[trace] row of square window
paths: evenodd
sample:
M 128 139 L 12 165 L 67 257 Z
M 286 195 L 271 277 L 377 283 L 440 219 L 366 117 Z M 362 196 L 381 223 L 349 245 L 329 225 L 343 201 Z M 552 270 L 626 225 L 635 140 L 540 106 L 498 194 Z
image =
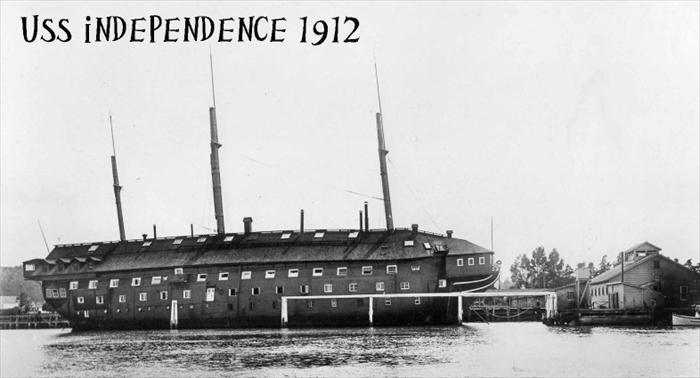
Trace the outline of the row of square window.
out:
M 325 231 L 318 231 L 314 233 L 313 239 L 322 239 L 325 235 Z M 290 232 L 285 232 L 281 234 L 280 239 L 284 240 L 291 239 L 292 233 Z M 354 232 L 349 232 L 347 237 L 350 239 L 355 239 L 359 236 L 359 231 L 352 231 Z M 414 246 L 414 240 L 404 240 L 404 247 L 410 247 Z M 173 245 L 180 245 L 185 239 L 178 238 L 173 240 Z M 230 235 L 225 237 L 223 241 L 226 242 L 230 242 L 234 240 L 234 236 Z M 424 248 L 429 250 L 433 248 L 428 241 L 423 243 Z M 204 243 L 207 239 L 207 237 L 199 237 L 196 242 L 199 243 Z M 142 247 L 147 247 L 152 245 L 152 241 L 145 241 L 142 245 Z M 91 252 L 97 249 L 98 246 L 93 246 L 88 250 Z
M 151 279 L 151 285 L 155 285 L 160 284 L 169 278 L 166 276 L 153 276 Z M 386 274 L 397 274 L 397 265 L 386 265 Z M 373 271 L 373 266 L 362 266 L 362 275 L 372 275 Z M 336 272 L 337 276 L 347 276 L 348 267 L 338 267 Z M 323 276 L 324 268 L 313 268 L 312 273 L 313 277 L 318 277 Z M 241 280 L 248 280 L 252 278 L 252 271 L 241 271 Z M 288 278 L 299 277 L 299 269 L 288 269 Z M 267 270 L 265 273 L 265 279 L 274 279 L 276 275 L 276 270 Z M 131 286 L 141 286 L 141 277 L 132 277 Z M 88 285 L 88 289 L 97 289 L 98 280 L 89 280 Z M 205 282 L 207 278 L 207 273 L 201 273 L 197 275 L 197 282 Z M 119 279 L 110 279 L 109 288 L 115 288 L 119 286 Z M 219 272 L 219 280 L 229 280 L 229 272 Z M 69 286 L 69 290 L 77 290 L 79 281 L 70 281 Z M 174 268 L 175 275 L 183 275 L 183 268 Z M 411 266 L 411 271 L 420 271 L 420 265 Z
M 456 265 L 462 267 L 460 266 L 464 266 L 464 259 L 459 257 L 456 261 Z M 473 266 L 475 261 L 473 257 L 467 258 L 467 262 L 468 266 Z M 478 258 L 478 264 L 480 265 L 484 265 L 485 263 L 485 258 L 486 257 L 482 256 Z

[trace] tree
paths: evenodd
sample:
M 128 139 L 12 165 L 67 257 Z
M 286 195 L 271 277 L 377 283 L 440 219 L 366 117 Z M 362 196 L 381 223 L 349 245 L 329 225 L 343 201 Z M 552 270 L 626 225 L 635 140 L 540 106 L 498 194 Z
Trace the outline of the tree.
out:
M 573 281 L 573 269 L 565 263 L 556 249 L 553 249 L 547 256 L 544 247 L 539 247 L 532 251 L 530 258 L 525 254 L 519 255 L 511 266 L 511 280 L 516 287 L 539 288 L 552 288 L 564 285 Z
M 612 265 L 611 263 L 607 261 L 607 255 L 603 255 L 603 256 L 598 266 L 598 269 L 593 271 L 594 275 L 597 275 L 607 271 L 611 269 Z

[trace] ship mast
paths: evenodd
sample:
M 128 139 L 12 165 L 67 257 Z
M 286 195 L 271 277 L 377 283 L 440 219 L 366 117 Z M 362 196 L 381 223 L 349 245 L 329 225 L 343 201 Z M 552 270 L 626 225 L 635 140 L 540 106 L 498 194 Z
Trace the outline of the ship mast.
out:
M 213 62 L 212 55 L 210 50 L 210 67 L 211 75 L 212 97 L 213 102 L 211 107 L 209 108 L 210 122 L 210 129 L 211 139 L 210 143 L 211 151 L 210 158 L 213 189 L 214 208 L 218 234 L 225 234 L 221 184 L 218 149 L 222 146 L 218 141 L 218 132 L 217 127 L 214 83 Z
M 122 188 L 120 185 L 118 175 L 116 157 L 116 152 L 114 138 L 112 117 L 110 110 L 109 116 L 111 136 L 113 150 L 113 154 L 111 157 L 111 161 L 113 177 L 113 185 L 116 205 L 118 222 L 120 238 L 120 242 L 126 240 L 125 236 L 125 232 L 122 212 L 122 208 L 120 192 Z
M 389 152 L 386 150 L 383 126 L 382 111 L 377 66 L 375 60 L 375 73 L 379 110 L 376 114 L 376 118 L 378 139 L 378 149 L 380 168 L 380 173 L 382 185 L 384 205 L 385 210 L 386 226 L 387 230 L 390 231 L 394 229 L 393 222 L 388 177 L 387 171 L 386 156 Z

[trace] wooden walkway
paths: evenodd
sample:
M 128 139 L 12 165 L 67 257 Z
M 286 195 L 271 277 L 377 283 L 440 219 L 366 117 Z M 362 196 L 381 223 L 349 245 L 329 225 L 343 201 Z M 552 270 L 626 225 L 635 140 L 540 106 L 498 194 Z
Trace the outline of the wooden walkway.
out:
M 36 314 L 14 315 L 0 315 L 0 329 L 19 329 L 42 328 L 69 328 L 70 326 L 69 321 L 62 318 L 56 313 L 49 313 L 45 314 Z

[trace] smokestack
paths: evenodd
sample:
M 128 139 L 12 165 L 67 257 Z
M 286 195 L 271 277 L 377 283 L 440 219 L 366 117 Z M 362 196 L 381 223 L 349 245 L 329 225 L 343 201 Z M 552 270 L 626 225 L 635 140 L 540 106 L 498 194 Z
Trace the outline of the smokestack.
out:
M 153 224 L 153 238 L 156 239 L 157 239 L 157 233 L 156 224 Z
M 379 107 L 379 111 L 376 115 L 377 130 L 378 138 L 378 150 L 380 166 L 380 173 L 382 185 L 384 205 L 385 210 L 386 226 L 387 230 L 391 231 L 394 228 L 389 187 L 386 158 L 388 151 L 386 150 L 383 126 L 381 103 L 376 62 L 375 63 L 375 76 L 377 84 L 377 91 Z
M 363 214 L 361 209 L 359 212 L 359 231 L 363 231 Z
M 144 241 L 147 239 L 147 234 L 142 234 L 142 237 Z
M 301 209 L 300 214 L 300 232 L 303 233 L 304 231 L 304 211 L 305 210 Z
M 109 118 L 111 135 L 113 150 L 113 154 L 111 157 L 111 161 L 113 177 L 113 185 L 116 205 L 118 222 L 119 231 L 120 237 L 120 241 L 126 240 L 125 236 L 125 232 L 123 219 L 121 199 L 120 192 L 122 188 L 119 183 L 118 172 L 117 168 L 116 155 L 114 140 L 112 118 L 110 111 Z
M 253 221 L 251 217 L 246 217 L 243 219 L 244 227 L 244 233 L 247 234 L 251 233 L 252 229 L 252 223 Z
M 412 234 L 415 235 L 418 233 L 419 225 L 417 224 L 412 224 L 411 226 Z
M 211 151 L 210 155 L 211 171 L 213 187 L 213 194 L 215 215 L 217 226 L 217 233 L 221 235 L 225 233 L 223 209 L 221 184 L 218 149 L 222 146 L 218 141 L 218 135 L 216 115 L 214 83 L 213 64 L 212 56 L 210 51 L 210 63 L 212 87 L 213 106 L 209 108 L 210 122 L 210 129 L 211 139 L 210 143 Z
M 190 224 L 191 237 L 195 236 L 194 235 L 193 228 L 193 224 Z
M 447 237 L 448 238 L 452 238 L 453 230 L 448 230 L 446 231 Z
M 368 204 L 366 200 L 364 203 L 364 207 L 365 225 L 365 232 L 369 232 L 369 228 L 368 209 Z

